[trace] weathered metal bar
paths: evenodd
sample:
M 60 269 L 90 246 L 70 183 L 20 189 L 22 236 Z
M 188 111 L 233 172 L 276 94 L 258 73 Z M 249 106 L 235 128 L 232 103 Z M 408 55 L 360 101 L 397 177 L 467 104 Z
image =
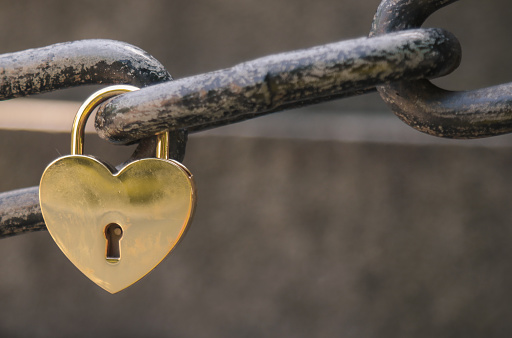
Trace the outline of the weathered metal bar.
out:
M 159 61 L 138 47 L 122 42 L 110 40 L 94 39 L 55 44 L 49 46 L 0 55 L 0 100 L 4 100 L 39 93 L 47 92 L 65 88 L 90 84 L 130 84 L 141 87 L 156 83 L 172 80 L 171 76 Z
M 458 66 L 460 59 L 460 45 L 453 35 L 440 29 L 426 29 L 405 31 L 376 38 L 363 38 L 339 42 L 309 49 L 274 55 L 243 63 L 231 68 L 156 85 L 117 97 L 100 107 L 96 120 L 96 129 L 101 137 L 117 143 L 129 143 L 165 130 L 186 128 L 193 132 L 303 105 L 340 98 L 372 90 L 376 85 L 405 78 L 410 79 L 431 78 L 447 74 Z
M 40 230 L 45 230 L 46 228 L 41 212 L 39 204 L 38 187 L 34 187 L 6 192 L 0 194 L 0 238 Z
M 450 138 L 479 138 L 503 134 L 512 132 L 512 82 L 482 89 L 460 92 L 447 91 L 436 86 L 427 80 L 404 80 L 379 86 L 378 90 L 382 98 L 391 108 L 399 118 L 412 127 L 422 132 L 436 136 Z M 386 35 L 391 32 L 419 27 L 428 16 L 437 10 L 458 0 L 383 0 L 378 9 L 372 27 L 371 36 Z

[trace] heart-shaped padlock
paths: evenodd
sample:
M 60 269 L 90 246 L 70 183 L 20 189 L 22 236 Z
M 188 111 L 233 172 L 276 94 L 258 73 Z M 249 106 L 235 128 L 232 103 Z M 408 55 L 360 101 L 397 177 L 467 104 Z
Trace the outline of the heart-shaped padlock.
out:
M 165 258 L 181 239 L 191 221 L 195 206 L 196 194 L 192 174 L 181 164 L 168 158 L 168 132 L 158 135 L 157 158 L 148 158 L 133 161 L 118 171 L 106 163 L 92 157 L 82 155 L 85 122 L 96 106 L 112 96 L 139 88 L 123 85 L 108 87 L 93 94 L 80 108 L 73 124 L 71 155 L 58 158 L 45 169 L 41 179 L 39 192 L 42 214 L 49 232 L 59 247 L 72 263 L 91 280 L 110 293 L 115 293 L 133 284 L 148 273 Z

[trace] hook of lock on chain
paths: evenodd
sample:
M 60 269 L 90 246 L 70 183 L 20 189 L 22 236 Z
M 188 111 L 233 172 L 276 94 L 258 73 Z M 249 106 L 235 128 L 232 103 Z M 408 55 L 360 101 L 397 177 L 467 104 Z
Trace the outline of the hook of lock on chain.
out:
M 58 246 L 70 261 L 88 278 L 107 291 L 115 293 L 131 285 L 147 274 L 173 250 L 188 229 L 195 208 L 196 196 L 194 180 L 189 170 L 180 163 L 168 158 L 166 133 L 159 137 L 157 158 L 138 159 L 117 170 L 105 162 L 90 156 L 82 155 L 84 130 L 88 116 L 99 104 L 116 95 L 139 89 L 132 86 L 112 86 L 94 93 L 80 108 L 72 126 L 72 150 L 70 155 L 59 158 L 51 163 L 44 171 L 39 186 L 40 207 L 47 229 Z

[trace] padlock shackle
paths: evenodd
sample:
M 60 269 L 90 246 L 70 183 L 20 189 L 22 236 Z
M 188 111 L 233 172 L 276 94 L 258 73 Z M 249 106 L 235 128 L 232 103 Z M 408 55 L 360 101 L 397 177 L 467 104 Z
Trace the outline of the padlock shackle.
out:
M 167 131 L 157 134 L 156 155 L 157 158 L 164 159 L 169 159 L 169 133 L 170 132 Z
M 117 85 L 104 88 L 91 95 L 80 107 L 73 122 L 71 133 L 71 155 L 82 155 L 83 151 L 85 132 L 85 127 L 89 117 L 96 107 L 108 99 L 126 92 L 129 92 L 139 90 L 139 88 L 128 85 Z M 157 142 L 156 157 L 162 159 L 169 159 L 169 134 L 167 130 L 157 135 Z

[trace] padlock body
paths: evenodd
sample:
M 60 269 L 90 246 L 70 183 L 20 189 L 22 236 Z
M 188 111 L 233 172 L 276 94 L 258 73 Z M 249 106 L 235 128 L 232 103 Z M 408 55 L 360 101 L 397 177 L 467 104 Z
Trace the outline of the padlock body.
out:
M 190 223 L 194 212 L 196 197 L 195 185 L 191 174 L 184 166 L 176 161 L 150 158 L 138 160 L 130 163 L 116 173 L 111 166 L 92 157 L 81 155 L 72 155 L 59 158 L 49 165 L 42 176 L 40 186 L 40 203 L 44 219 L 51 235 L 61 250 L 75 266 L 94 282 L 111 293 L 117 292 L 131 285 L 144 276 L 160 263 L 177 244 L 185 233 Z M 105 232 L 108 226 L 113 224 L 119 226 L 122 230 L 115 230 L 123 237 L 117 237 L 119 248 L 118 259 L 108 259 L 108 236 Z

